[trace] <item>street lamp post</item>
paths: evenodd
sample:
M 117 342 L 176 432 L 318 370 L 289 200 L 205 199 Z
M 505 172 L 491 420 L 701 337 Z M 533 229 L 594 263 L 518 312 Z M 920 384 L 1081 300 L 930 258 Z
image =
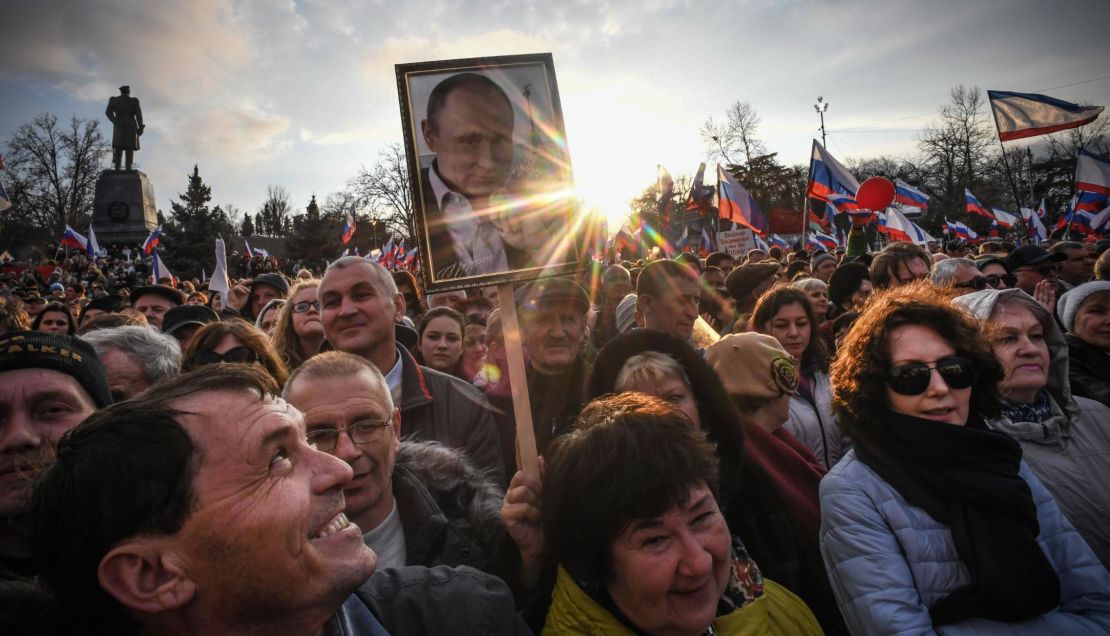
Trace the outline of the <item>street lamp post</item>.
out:
M 821 123 L 820 128 L 822 139 L 822 145 L 827 147 L 825 126 L 824 119 L 824 113 L 828 110 L 829 103 L 824 101 L 820 95 L 817 99 L 817 104 L 814 105 L 815 111 L 819 114 Z

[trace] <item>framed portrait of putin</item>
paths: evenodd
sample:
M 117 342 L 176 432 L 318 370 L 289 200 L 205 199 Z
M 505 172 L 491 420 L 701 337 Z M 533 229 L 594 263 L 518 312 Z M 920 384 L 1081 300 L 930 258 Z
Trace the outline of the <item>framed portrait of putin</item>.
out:
M 399 64 L 396 69 L 422 276 L 428 293 L 523 280 L 575 271 L 582 266 L 582 246 L 571 170 L 552 58 L 548 53 Z

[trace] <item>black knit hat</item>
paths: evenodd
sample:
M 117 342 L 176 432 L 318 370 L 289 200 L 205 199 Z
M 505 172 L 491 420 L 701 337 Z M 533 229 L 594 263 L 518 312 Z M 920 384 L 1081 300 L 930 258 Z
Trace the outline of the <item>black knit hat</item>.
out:
M 0 373 L 16 370 L 39 368 L 53 370 L 72 376 L 86 391 L 99 408 L 109 405 L 112 401 L 107 374 L 92 347 L 81 339 L 66 335 L 27 331 L 13 331 L 0 336 Z
M 762 283 L 779 272 L 781 268 L 774 262 L 758 262 L 743 265 L 731 270 L 725 281 L 725 285 L 731 297 L 738 300 L 745 298 Z
M 853 262 L 840 265 L 833 273 L 828 281 L 829 291 L 829 299 L 835 306 L 839 306 L 856 292 L 863 280 L 869 280 L 869 269 L 861 263 Z
M 270 273 L 264 273 L 253 278 L 251 285 L 253 291 L 253 286 L 259 284 L 268 285 L 276 289 L 281 293 L 283 297 L 287 295 L 289 291 L 289 284 L 281 275 Z

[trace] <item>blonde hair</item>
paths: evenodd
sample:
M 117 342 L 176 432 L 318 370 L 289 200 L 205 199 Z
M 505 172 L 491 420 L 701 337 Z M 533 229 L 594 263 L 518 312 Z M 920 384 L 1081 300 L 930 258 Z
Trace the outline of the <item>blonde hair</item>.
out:
M 665 354 L 655 351 L 647 351 L 628 358 L 617 375 L 614 385 L 615 392 L 624 392 L 643 385 L 657 384 L 666 379 L 679 379 L 689 388 L 691 384 L 684 370 L 677 360 Z
M 300 280 L 295 283 L 287 296 L 287 302 L 280 308 L 277 321 L 274 327 L 271 341 L 278 354 L 290 369 L 294 369 L 317 352 L 301 352 L 300 339 L 294 330 L 292 319 L 294 303 L 294 299 L 298 293 L 305 289 L 320 286 L 320 280 L 313 278 Z

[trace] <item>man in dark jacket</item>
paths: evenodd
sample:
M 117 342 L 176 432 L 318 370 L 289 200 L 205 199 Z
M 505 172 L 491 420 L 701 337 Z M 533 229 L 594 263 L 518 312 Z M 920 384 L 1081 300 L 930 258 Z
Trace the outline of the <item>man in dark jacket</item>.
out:
M 359 355 L 374 364 L 385 377 L 394 404 L 400 406 L 401 436 L 437 441 L 450 448 L 462 448 L 478 468 L 485 470 L 499 483 L 503 480 L 504 468 L 499 450 L 497 429 L 487 402 L 474 387 L 461 380 L 419 365 L 407 350 L 396 343 L 395 320 L 405 312 L 405 302 L 389 272 L 379 265 L 358 257 L 342 257 L 328 266 L 318 291 L 321 307 L 321 317 L 328 344 L 336 350 Z
M 276 396 L 273 379 L 253 365 L 209 365 L 161 384 L 159 389 L 94 413 L 59 443 L 58 460 L 37 481 L 32 504 L 35 555 L 41 563 L 43 579 L 57 595 L 69 633 L 286 634 L 359 636 L 410 633 L 527 634 L 515 612 L 510 592 L 500 580 L 468 568 L 404 568 L 375 574 L 377 557 L 363 542 L 361 530 L 343 514 L 344 492 L 354 478 L 350 465 L 308 444 L 302 415 Z
M 385 381 L 379 370 L 362 357 L 340 352 L 328 352 L 312 357 L 292 373 L 284 389 L 284 398 L 304 414 L 309 443 L 351 465 L 355 478 L 344 491 L 346 506 L 344 512 L 363 531 L 365 543 L 377 552 L 379 567 L 466 565 L 488 570 L 506 536 L 498 515 L 503 495 L 497 484 L 474 468 L 460 451 L 447 448 L 435 442 L 400 441 L 400 413 L 394 406 Z
M 586 365 L 582 355 L 589 301 L 586 292 L 574 282 L 564 278 L 549 278 L 532 282 L 518 289 L 515 295 L 520 321 L 522 340 L 527 362 L 526 371 L 530 406 L 537 450 L 541 455 L 552 439 L 568 431 L 585 402 Z M 490 394 L 490 400 L 499 409 L 498 424 L 501 435 L 503 459 L 509 476 L 516 471 L 516 427 L 512 401 L 509 396 L 499 398 Z

